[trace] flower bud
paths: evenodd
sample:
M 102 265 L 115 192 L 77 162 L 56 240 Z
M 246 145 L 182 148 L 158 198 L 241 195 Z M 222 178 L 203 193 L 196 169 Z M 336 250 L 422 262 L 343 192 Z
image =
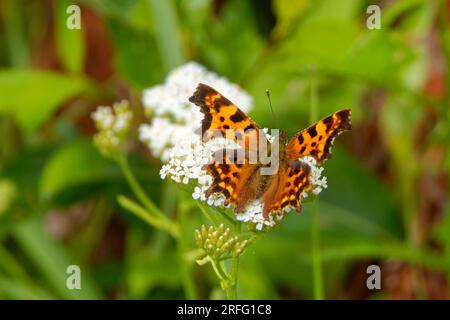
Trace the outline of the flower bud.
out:
M 236 257 L 242 254 L 245 250 L 248 244 L 247 240 L 240 241 L 237 236 L 231 236 L 230 228 L 225 228 L 223 224 L 217 227 L 210 226 L 207 230 L 205 224 L 195 231 L 195 238 L 197 243 L 199 247 L 203 249 L 211 258 L 216 260 L 227 256 Z

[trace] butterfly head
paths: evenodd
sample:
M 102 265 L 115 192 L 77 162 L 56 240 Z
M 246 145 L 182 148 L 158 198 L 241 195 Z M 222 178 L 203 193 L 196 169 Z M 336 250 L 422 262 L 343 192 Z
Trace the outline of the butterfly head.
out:
M 284 130 L 280 130 L 279 135 L 279 137 L 280 145 L 284 145 L 283 146 L 287 144 L 288 140 L 288 136 L 287 132 L 283 131 Z
M 287 132 L 283 131 L 284 130 L 279 130 L 277 134 L 274 135 L 274 140 L 272 143 L 272 148 L 277 147 L 278 145 L 278 150 L 279 150 L 278 154 L 281 155 L 285 154 L 284 153 L 284 151 L 288 142 L 288 137 Z
M 278 132 L 273 135 L 274 139 L 274 141 L 277 141 L 280 147 L 280 150 L 284 149 L 284 147 L 288 142 L 288 136 L 287 132 L 283 131 L 284 130 L 279 130 Z

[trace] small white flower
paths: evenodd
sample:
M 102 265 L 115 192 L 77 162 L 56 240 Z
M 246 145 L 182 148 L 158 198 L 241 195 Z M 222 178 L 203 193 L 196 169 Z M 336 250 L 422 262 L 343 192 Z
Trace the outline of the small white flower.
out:
M 273 215 L 271 215 L 266 219 L 262 214 L 263 206 L 261 201 L 257 199 L 250 203 L 246 208 L 243 213 L 236 214 L 237 220 L 244 222 L 253 222 L 256 226 L 254 227 L 258 230 L 262 230 L 263 226 L 272 227 L 276 224 L 276 222 Z M 277 217 L 279 215 L 274 215 Z
M 107 129 L 111 128 L 114 122 L 114 116 L 112 110 L 112 108 L 107 106 L 99 106 L 91 115 L 91 117 L 96 123 L 99 127 L 103 129 Z
M 313 157 L 309 156 L 305 156 L 298 159 L 301 161 L 309 165 L 311 169 L 310 178 L 310 182 L 312 185 L 312 193 L 316 195 L 318 195 L 323 189 L 327 188 L 327 179 L 325 176 L 321 176 L 324 169 L 323 167 L 319 167 L 317 166 L 317 162 Z M 309 194 L 305 193 L 302 196 L 306 198 Z
M 129 108 L 128 101 L 125 100 L 118 103 L 114 103 L 113 107 L 105 106 L 100 106 L 91 114 L 91 118 L 93 119 L 98 130 L 98 133 L 94 135 L 94 142 L 101 152 L 106 155 L 113 155 L 118 152 L 120 143 L 124 140 L 130 126 L 132 118 L 132 113 Z

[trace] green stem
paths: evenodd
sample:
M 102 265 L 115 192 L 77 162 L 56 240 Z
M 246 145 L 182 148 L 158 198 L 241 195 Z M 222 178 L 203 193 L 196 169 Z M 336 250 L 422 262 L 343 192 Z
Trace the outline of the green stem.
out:
M 118 157 L 117 161 L 127 181 L 135 195 L 144 206 L 147 210 L 162 218 L 167 218 L 146 194 L 138 182 L 131 170 L 128 164 L 127 160 L 125 156 L 122 155 Z
M 214 271 L 221 281 L 227 281 L 228 279 L 228 278 L 220 262 L 221 261 L 216 261 L 212 259 L 208 256 L 209 259 L 212 265 Z
M 230 273 L 229 286 L 227 289 L 227 296 L 229 300 L 236 300 L 237 298 L 237 287 L 238 279 L 239 261 L 239 257 L 235 257 L 231 259 L 231 264 Z
M 229 277 L 229 285 L 227 288 L 227 296 L 229 300 L 233 300 L 237 299 L 238 276 L 239 274 L 239 256 L 238 256 L 231 258 Z M 234 227 L 236 235 L 240 235 L 241 231 L 241 223 L 237 222 Z
M 227 221 L 230 225 L 234 226 L 240 222 L 237 221 L 233 218 L 228 215 L 225 211 L 226 209 L 221 210 L 215 209 L 217 208 L 212 207 L 212 210 L 216 212 L 216 214 L 224 219 L 224 221 Z
M 188 234 L 186 234 L 186 228 L 180 228 L 180 236 L 177 242 L 177 247 L 180 264 L 181 276 L 183 288 L 187 299 L 197 299 L 198 297 L 195 285 L 191 274 L 192 272 L 192 262 L 187 258 L 188 248 Z M 190 205 L 188 199 L 182 199 L 186 195 L 182 193 L 180 196 L 182 197 L 179 202 L 178 211 L 178 221 L 181 226 L 186 226 L 188 223 L 188 214 Z
M 195 201 L 197 205 L 205 216 L 209 220 L 215 225 L 213 226 L 217 226 L 221 223 L 220 222 L 217 218 L 217 217 L 211 214 L 206 207 L 201 201 Z
M 312 260 L 313 283 L 314 293 L 314 299 L 319 300 L 323 299 L 324 295 L 323 284 L 322 268 L 320 252 L 320 238 L 319 221 L 317 204 L 317 200 L 314 200 L 312 204 L 311 229 Z M 317 121 L 318 115 L 318 103 L 317 80 L 317 75 L 314 66 L 311 72 L 311 84 L 310 107 L 310 123 Z
M 145 209 L 124 196 L 119 196 L 118 199 L 119 203 L 125 208 L 132 212 L 152 226 L 165 230 L 175 238 L 179 238 L 179 226 L 169 219 L 153 202 L 146 194 L 135 177 L 130 168 L 127 161 L 126 156 L 122 155 L 117 158 L 117 161 L 126 179 L 132 190 L 141 203 L 144 205 Z
M 167 218 L 162 218 L 158 216 L 155 216 L 142 207 L 138 204 L 130 199 L 120 194 L 117 199 L 117 200 L 121 206 L 143 220 L 149 225 L 153 227 L 167 231 L 170 235 L 177 239 L 180 237 L 178 225 L 173 222 Z
M 318 300 L 322 300 L 324 297 L 323 287 L 322 268 L 321 262 L 320 241 L 320 233 L 319 228 L 318 217 L 317 200 L 314 200 L 312 204 L 311 229 L 312 255 L 313 280 L 314 294 L 314 299 Z

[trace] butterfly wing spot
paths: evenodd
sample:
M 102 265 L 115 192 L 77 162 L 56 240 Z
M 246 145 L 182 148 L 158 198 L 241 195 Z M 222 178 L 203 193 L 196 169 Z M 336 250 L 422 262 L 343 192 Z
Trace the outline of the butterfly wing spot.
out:
M 313 126 L 309 128 L 308 129 L 307 131 L 311 138 L 313 138 L 318 135 L 317 134 L 316 126 Z
M 335 138 L 344 131 L 351 129 L 350 116 L 351 109 L 346 109 L 337 112 L 321 120 L 297 134 L 289 143 L 286 149 L 287 156 L 291 159 L 297 159 L 304 156 L 313 156 L 319 164 L 331 157 L 331 150 Z
M 247 118 L 244 113 L 240 110 L 236 110 L 236 112 L 229 118 L 232 122 L 236 123 L 244 121 Z

